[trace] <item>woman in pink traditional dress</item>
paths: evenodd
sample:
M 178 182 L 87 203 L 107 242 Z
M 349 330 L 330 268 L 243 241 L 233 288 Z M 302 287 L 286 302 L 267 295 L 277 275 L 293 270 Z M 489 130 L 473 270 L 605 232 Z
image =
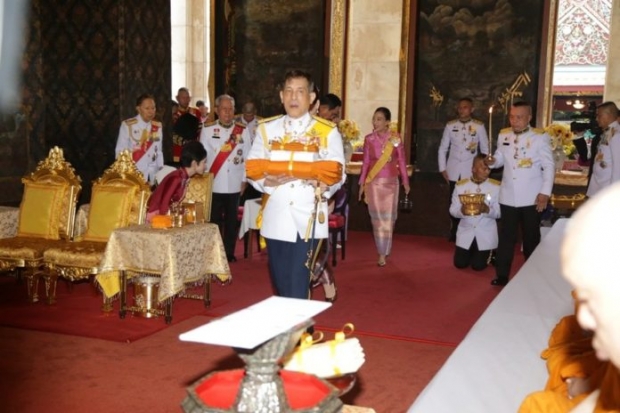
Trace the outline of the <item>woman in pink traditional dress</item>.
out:
M 406 194 L 410 192 L 409 178 L 407 174 L 404 149 L 402 140 L 397 132 L 390 131 L 391 111 L 384 107 L 378 107 L 375 112 L 372 121 L 374 131 L 365 137 L 363 152 L 363 163 L 359 181 L 360 186 L 359 195 L 360 201 L 365 196 L 369 211 L 373 228 L 374 237 L 378 253 L 378 266 L 385 266 L 387 257 L 391 250 L 393 230 L 397 214 L 399 187 L 399 175 Z

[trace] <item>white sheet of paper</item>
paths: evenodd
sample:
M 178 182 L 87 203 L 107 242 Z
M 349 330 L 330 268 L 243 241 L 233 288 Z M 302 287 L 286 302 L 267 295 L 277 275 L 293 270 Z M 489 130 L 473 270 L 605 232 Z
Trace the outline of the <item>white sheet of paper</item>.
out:
M 248 349 L 252 349 L 318 314 L 331 306 L 329 302 L 301 299 L 288 298 L 273 296 L 246 308 L 179 335 L 179 340 Z

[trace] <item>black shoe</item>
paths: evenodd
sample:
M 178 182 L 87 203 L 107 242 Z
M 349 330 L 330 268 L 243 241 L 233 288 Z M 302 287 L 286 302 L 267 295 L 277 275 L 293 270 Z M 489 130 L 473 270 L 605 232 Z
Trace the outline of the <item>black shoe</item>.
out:
M 237 260 L 235 256 L 231 256 L 233 257 L 228 257 L 228 262 L 237 262 Z
M 493 279 L 490 284 L 496 286 L 503 286 L 507 285 L 508 281 L 508 279 L 506 278 L 502 278 L 496 277 L 498 278 Z

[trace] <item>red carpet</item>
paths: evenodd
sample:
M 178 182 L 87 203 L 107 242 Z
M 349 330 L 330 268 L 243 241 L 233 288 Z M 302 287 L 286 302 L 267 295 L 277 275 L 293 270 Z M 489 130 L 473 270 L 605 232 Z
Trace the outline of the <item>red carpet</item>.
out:
M 13 277 L 1 276 L 0 281 L 0 325 L 4 326 L 28 329 L 122 342 L 132 342 L 166 328 L 163 318 L 149 319 L 127 315 L 125 319 L 118 318 L 118 302 L 115 302 L 115 312 L 105 315 L 101 312 L 102 296 L 90 282 L 75 283 L 71 289 L 65 281 L 59 281 L 57 291 L 57 303 L 50 306 L 43 302 L 31 303 L 26 302 L 26 284 L 18 285 Z M 199 314 L 206 315 L 206 310 L 202 302 L 193 300 L 177 300 L 173 307 L 173 316 L 172 325 Z M 212 307 L 217 307 L 218 302 L 214 302 Z M 40 286 L 41 294 L 44 289 Z
M 494 275 L 493 267 L 479 273 L 469 270 L 457 270 L 452 265 L 453 245 L 442 238 L 402 235 L 395 236 L 393 250 L 386 266 L 381 268 L 376 265 L 376 256 L 372 234 L 363 232 L 350 232 L 347 244 L 347 258 L 343 261 L 339 260 L 335 271 L 340 295 L 334 306 L 316 318 L 318 329 L 336 330 L 349 321 L 355 324 L 356 334 L 449 345 L 453 346 L 459 343 L 476 320 L 500 290 L 488 284 Z M 2 276 L 0 280 L 0 325 L 125 342 L 131 342 L 166 328 L 163 318 L 147 319 L 129 316 L 123 320 L 119 319 L 116 311 L 107 317 L 100 312 L 101 297 L 89 283 L 75 284 L 71 292 L 65 283 L 58 282 L 58 304 L 50 306 L 43 303 L 31 304 L 25 302 L 25 285 L 16 285 L 14 278 Z M 240 258 L 238 262 L 231 264 L 233 283 L 227 286 L 214 285 L 212 292 L 212 307 L 206 310 L 199 301 L 181 299 L 175 301 L 173 308 L 173 325 L 196 315 L 219 317 L 247 306 L 271 295 L 265 252 L 254 255 L 252 260 Z M 515 254 L 514 274 L 523 262 L 521 254 Z M 323 293 L 320 289 L 314 292 L 314 299 L 323 299 Z M 242 245 L 238 244 L 237 255 L 241 257 Z

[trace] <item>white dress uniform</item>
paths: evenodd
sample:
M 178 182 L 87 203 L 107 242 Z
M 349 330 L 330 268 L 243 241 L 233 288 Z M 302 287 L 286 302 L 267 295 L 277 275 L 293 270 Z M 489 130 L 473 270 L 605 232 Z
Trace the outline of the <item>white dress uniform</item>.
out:
M 200 141 L 207 151 L 207 157 L 206 170 L 209 171 L 222 148 L 229 140 L 235 128 L 242 131 L 235 138 L 237 144 L 230 152 L 224 163 L 214 178 L 213 187 L 213 193 L 229 194 L 234 193 L 239 193 L 241 189 L 241 184 L 246 181 L 245 162 L 251 147 L 249 132 L 244 126 L 234 123 L 228 127 L 224 127 L 219 121 L 214 121 L 203 126 L 200 137 Z
M 551 195 L 555 176 L 555 165 L 551 148 L 550 138 L 543 130 L 530 127 L 517 135 L 510 127 L 502 129 L 498 137 L 497 149 L 494 155 L 495 163 L 490 167 L 495 168 L 504 167 L 499 199 L 500 204 L 514 207 L 535 206 L 538 194 Z
M 461 179 L 468 178 L 471 174 L 473 159 L 476 155 L 479 148 L 481 153 L 488 154 L 488 136 L 485 128 L 482 122 L 474 119 L 464 122 L 457 119 L 447 123 L 440 144 L 438 152 L 438 163 L 440 172 L 447 171 L 449 180 L 455 182 Z
M 346 177 L 344 170 L 345 162 L 344 158 L 342 138 L 335 124 L 307 113 L 300 118 L 294 119 L 284 116 L 263 120 L 259 125 L 256 137 L 248 159 L 268 159 L 276 161 L 293 159 L 298 161 L 329 160 L 337 161 L 343 165 L 343 174 L 340 183 L 329 187 L 324 196 L 328 199 L 340 188 Z M 263 212 L 261 235 L 266 238 L 291 242 L 296 242 L 298 234 L 304 240 L 315 205 L 315 191 L 313 186 L 301 180 L 296 180 L 286 184 L 275 187 L 268 187 L 264 185 L 264 179 L 256 181 L 248 181 L 259 191 L 270 195 L 269 199 Z M 325 148 L 321 148 L 318 153 L 306 152 L 293 152 L 282 150 L 271 150 L 271 143 L 281 141 L 286 134 L 292 137 L 292 141 L 303 141 L 307 134 L 317 122 L 328 123 L 332 128 L 327 137 L 327 144 Z M 319 213 L 315 222 L 315 239 L 328 238 L 328 219 L 327 202 L 322 202 L 319 207 L 323 210 L 325 218 L 324 223 L 319 223 Z
M 258 123 L 261 119 L 260 117 L 256 116 L 251 120 L 253 121 L 248 122 L 242 117 L 244 116 L 237 116 L 235 119 L 236 122 L 244 125 L 249 132 L 251 140 L 251 144 L 254 141 L 258 125 Z
M 500 186 L 500 182 L 493 179 L 487 179 L 479 184 L 476 183 L 471 179 L 464 179 L 458 182 L 452 195 L 452 200 L 449 213 L 460 220 L 456 235 L 456 246 L 468 250 L 475 238 L 480 251 L 492 250 L 496 248 L 498 244 L 498 233 L 496 220 L 500 217 L 499 194 Z M 481 193 L 486 195 L 485 201 L 489 208 L 489 212 L 476 216 L 470 216 L 464 215 L 461 211 L 462 204 L 458 195 L 471 193 Z
M 603 133 L 598 148 L 597 153 L 592 166 L 593 170 L 589 186 L 586 194 L 590 197 L 594 196 L 597 192 L 615 182 L 620 180 L 620 125 L 617 121 L 613 121 Z
M 156 173 L 164 166 L 164 161 L 162 147 L 162 124 L 154 119 L 150 122 L 146 122 L 138 115 L 123 121 L 120 127 L 115 152 L 117 158 L 121 151 L 128 149 L 133 153 L 137 168 L 151 185 L 155 184 L 155 179 Z M 150 146 L 141 157 L 139 152 L 146 147 L 146 142 L 151 142 Z M 136 160 L 139 155 L 140 158 Z

